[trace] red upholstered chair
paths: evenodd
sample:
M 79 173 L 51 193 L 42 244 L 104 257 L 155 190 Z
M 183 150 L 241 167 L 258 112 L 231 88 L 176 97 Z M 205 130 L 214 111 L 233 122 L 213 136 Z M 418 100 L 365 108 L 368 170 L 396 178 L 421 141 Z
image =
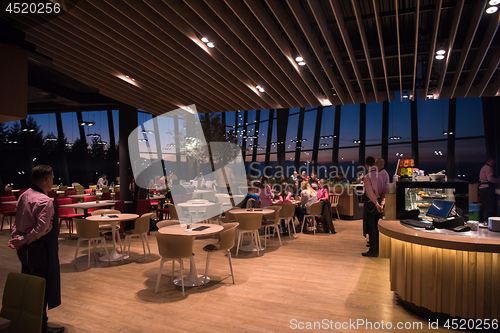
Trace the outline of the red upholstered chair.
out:
M 144 214 L 149 213 L 150 209 L 150 201 L 147 199 L 143 200 L 138 200 L 136 212 L 137 215 L 141 216 Z
M 120 200 L 120 191 L 116 191 L 114 196 L 114 200 Z
M 65 192 L 65 196 L 68 197 L 70 195 L 77 195 L 76 190 L 66 190 Z M 78 202 L 78 198 L 73 198 L 75 197 L 69 199 L 73 200 L 72 201 L 72 203 L 76 203 Z
M 111 200 L 111 192 L 104 192 L 103 194 L 102 192 L 101 199 L 102 200 Z
M 28 190 L 28 188 L 21 188 L 19 192 L 18 191 L 18 196 L 22 195 L 22 194 Z
M 6 217 L 10 217 L 10 228 L 12 228 L 12 219 L 16 214 L 16 204 L 9 205 L 5 204 L 1 204 L 0 211 L 2 215 L 2 220 L 0 230 L 3 230 L 3 227 L 4 221 Z M 10 196 L 5 196 L 1 197 L 1 202 L 12 201 L 16 201 L 16 197 L 12 195 Z
M 86 194 L 91 194 L 92 193 L 92 189 L 85 189 L 84 192 Z
M 156 208 L 156 213 L 158 220 L 162 220 L 164 219 L 164 215 L 166 215 L 166 219 L 170 219 L 170 212 L 168 207 L 166 208 L 160 208 L 159 204 Z
M 94 196 L 91 195 L 91 196 L 84 197 L 84 202 L 92 202 L 97 200 L 97 198 L 94 194 Z M 91 215 L 92 212 L 101 208 L 91 208 L 89 209 L 88 210 L 88 215 Z
M 115 204 L 114 209 L 120 211 L 122 213 L 124 212 L 124 208 L 125 202 L 123 201 L 117 201 Z
M 4 192 L 4 196 L 12 196 L 12 188 L 6 188 Z
M 56 205 L 60 222 L 59 223 L 59 234 L 60 232 L 61 225 L 63 220 L 66 221 L 66 225 L 69 231 L 69 234 L 70 238 L 73 231 L 73 218 L 81 218 L 85 215 L 81 214 L 76 214 L 74 209 L 66 207 L 60 207 L 61 205 L 72 204 L 72 202 L 71 198 L 57 198 L 56 201 Z
M 51 198 L 56 198 L 57 196 L 57 192 L 53 190 L 49 190 L 51 191 L 48 191 L 48 196 Z

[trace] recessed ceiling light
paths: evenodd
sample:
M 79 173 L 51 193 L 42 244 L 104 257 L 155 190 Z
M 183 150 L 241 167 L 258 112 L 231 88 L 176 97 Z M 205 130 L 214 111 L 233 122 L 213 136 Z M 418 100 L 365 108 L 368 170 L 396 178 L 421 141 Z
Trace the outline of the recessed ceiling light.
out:
M 201 38 L 201 41 L 204 43 L 208 43 L 209 41 L 206 37 L 202 37 L 204 38 Z
M 298 62 L 298 65 L 302 66 L 306 65 L 306 63 L 302 61 L 303 62 Z
M 294 59 L 298 62 L 303 62 L 303 58 L 299 56 Z
M 435 56 L 435 59 L 439 60 L 443 60 L 444 59 L 444 55 L 440 54 L 439 54 Z
M 439 55 L 444 55 L 446 52 L 446 50 L 442 49 L 440 49 L 436 51 L 436 54 Z
M 495 6 L 500 4 L 500 0 L 490 0 L 489 3 L 490 6 Z
M 489 7 L 486 11 L 487 14 L 492 14 L 496 12 L 497 12 L 498 8 L 499 7 L 493 6 L 491 7 Z
M 210 42 L 206 44 L 208 45 L 207 46 L 210 48 L 214 48 L 214 44 Z
M 434 96 L 432 94 L 428 94 L 427 97 L 428 99 L 432 99 Z

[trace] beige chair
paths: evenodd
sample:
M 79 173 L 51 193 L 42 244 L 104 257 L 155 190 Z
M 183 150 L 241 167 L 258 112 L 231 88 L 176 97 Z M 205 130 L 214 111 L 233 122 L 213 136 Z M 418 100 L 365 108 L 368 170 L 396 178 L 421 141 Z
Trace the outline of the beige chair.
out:
M 150 221 L 152 213 L 146 213 L 141 216 L 135 220 L 134 227 L 130 234 L 128 233 L 125 234 L 125 249 L 127 249 L 127 240 L 128 242 L 128 255 L 130 255 L 131 237 L 140 237 L 142 241 L 143 249 L 145 258 L 147 261 L 147 255 L 145 249 L 145 242 L 147 245 L 149 254 L 151 254 L 148 238 L 147 236 L 149 231 Z
M 156 234 L 160 256 L 162 257 L 160 263 L 155 292 L 156 294 L 158 291 L 159 285 L 164 262 L 167 261 L 172 260 L 172 281 L 174 281 L 174 266 L 175 260 L 179 261 L 180 265 L 181 280 L 183 296 L 185 296 L 184 288 L 183 259 L 186 258 L 192 259 L 193 255 L 193 249 L 194 237 L 174 235 L 167 235 L 158 233 Z M 198 276 L 195 270 L 195 276 Z M 193 265 L 194 269 L 196 270 L 195 266 Z
M 279 238 L 280 246 L 282 246 L 282 240 L 281 242 L 280 232 L 279 228 L 281 227 L 280 210 L 281 212 L 282 207 L 274 205 L 272 206 L 265 207 L 265 209 L 270 209 L 275 210 L 275 213 L 265 215 L 266 221 L 264 221 L 265 233 L 264 237 L 265 241 L 265 248 L 267 245 L 267 238 L 272 236 L 271 235 L 267 233 L 272 226 L 274 229 L 273 233 L 273 237 L 275 233 L 277 233 Z
M 339 197 L 341 196 L 337 194 L 330 194 L 329 197 L 329 199 L 331 207 L 331 212 L 333 216 L 333 208 L 334 210 L 334 207 L 337 214 L 339 221 L 340 219 L 338 209 Z
M 99 227 L 99 223 L 95 221 L 91 221 L 83 219 L 79 219 L 75 218 L 74 221 L 76 227 L 78 239 L 75 254 L 74 262 L 76 265 L 76 260 L 81 241 L 88 240 L 88 268 L 90 268 L 90 259 L 91 243 L 94 242 L 94 252 L 96 248 L 96 242 L 101 240 L 101 255 L 102 253 L 102 247 L 104 246 L 106 254 L 108 257 L 108 263 L 109 261 L 109 257 L 105 237 L 100 237 Z
M 118 210 L 112 209 L 99 209 L 92 212 L 91 213 L 92 216 L 98 216 L 102 214 L 109 215 L 117 214 L 121 214 L 122 213 Z M 99 223 L 99 228 L 100 232 L 105 233 L 109 231 L 111 231 L 111 225 L 109 224 L 105 224 Z M 121 239 L 121 237 L 118 237 L 118 242 L 120 246 L 120 251 L 123 251 Z M 120 230 L 120 223 L 116 223 L 116 230 Z
M 42 329 L 42 323 L 44 308 L 45 289 L 46 283 L 45 279 L 37 276 L 12 272 L 8 274 L 3 292 L 2 303 L 2 307 L 0 313 L 0 317 L 10 320 L 9 324 L 5 329 L 1 330 L 4 333 L 16 333 L 20 332 L 27 333 L 39 333 Z
M 315 217 L 321 217 L 322 215 L 323 202 L 321 201 L 311 205 L 310 209 L 310 213 L 305 215 L 304 216 L 302 223 L 301 232 L 303 232 L 303 230 L 307 217 L 311 218 L 313 225 L 313 232 L 315 235 L 316 227 L 316 221 Z
M 178 220 L 178 215 L 174 204 L 167 204 L 169 210 L 170 216 L 172 220 Z
M 217 221 L 217 222 L 220 226 L 221 222 L 222 206 L 220 203 L 215 203 L 214 205 L 210 206 L 207 207 L 206 215 L 210 220 L 212 223 L 216 223 L 213 221 Z
M 231 251 L 235 244 L 236 227 L 240 224 L 238 223 L 226 223 L 223 227 L 223 231 L 221 231 L 219 241 L 217 244 L 208 244 L 202 249 L 207 252 L 206 271 L 205 269 L 204 283 L 206 283 L 206 277 L 207 279 L 210 258 L 211 252 L 223 251 L 227 251 L 227 254 L 229 262 L 233 284 L 235 283 L 233 270 L 232 266 Z
M 280 220 L 285 220 L 285 224 L 286 224 L 288 228 L 289 236 L 291 239 L 292 233 L 292 229 L 295 236 L 296 234 L 294 223 L 295 210 L 296 206 L 295 204 L 287 203 L 277 203 L 279 204 L 275 204 L 275 206 L 279 206 L 283 208 L 280 211 Z
M 180 221 L 174 220 L 161 220 L 163 221 L 158 221 L 156 224 L 157 228 L 159 229 L 163 227 L 174 225 L 180 224 Z
M 228 223 L 236 221 L 236 218 L 234 214 L 229 210 L 224 213 L 225 215 L 225 223 Z
M 239 249 L 242 243 L 242 236 L 246 233 L 250 233 L 252 238 L 252 244 L 254 240 L 255 242 L 258 256 L 260 256 L 261 243 L 260 242 L 259 232 L 258 232 L 262 225 L 262 214 L 256 213 L 246 213 L 242 214 L 235 214 L 236 220 L 239 224 L 237 228 L 239 232 L 238 237 L 238 241 L 237 246 L 236 255 L 238 255 Z
M 102 187 L 101 190 L 102 193 L 105 193 L 110 192 L 110 188 L 108 187 Z

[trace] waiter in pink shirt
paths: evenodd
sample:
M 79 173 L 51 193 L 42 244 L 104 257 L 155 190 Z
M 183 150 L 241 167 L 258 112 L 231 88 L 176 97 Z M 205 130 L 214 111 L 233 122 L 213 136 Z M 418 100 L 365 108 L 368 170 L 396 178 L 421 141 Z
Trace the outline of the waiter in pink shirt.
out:
M 38 276 L 46 280 L 44 311 L 42 323 L 42 333 L 56 333 L 64 332 L 64 327 L 55 328 L 47 326 L 47 310 L 61 305 L 60 274 L 58 251 L 58 220 L 55 214 L 53 203 L 47 195 L 52 186 L 54 177 L 52 167 L 44 165 L 38 165 L 32 169 L 32 186 L 20 196 L 17 204 L 15 221 L 12 227 L 12 239 L 6 244 L 16 250 L 22 266 L 22 273 Z
M 495 159 L 491 156 L 486 159 L 486 164 L 481 168 L 479 176 L 480 185 L 479 188 L 479 195 L 481 199 L 481 214 L 480 218 L 481 222 L 487 222 L 489 217 L 495 215 L 496 211 L 496 201 L 495 188 L 496 184 L 500 184 L 500 179 L 494 177 L 494 169 Z
M 368 156 L 365 161 L 365 166 L 367 170 L 367 174 L 364 178 L 365 194 L 368 200 L 365 203 L 367 212 L 366 217 L 366 224 L 370 242 L 370 248 L 368 252 L 362 253 L 363 256 L 374 257 L 378 257 L 379 243 L 378 220 L 382 217 L 383 209 L 385 202 L 385 194 L 382 188 L 381 182 L 380 182 L 377 168 L 375 166 L 375 160 L 372 156 Z

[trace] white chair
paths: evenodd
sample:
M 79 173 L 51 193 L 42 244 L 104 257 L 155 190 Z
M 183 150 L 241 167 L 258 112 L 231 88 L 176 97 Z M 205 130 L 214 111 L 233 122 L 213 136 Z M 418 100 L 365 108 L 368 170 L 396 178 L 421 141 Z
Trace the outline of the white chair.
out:
M 92 216 L 98 216 L 104 213 L 106 215 L 120 214 L 122 213 L 118 210 L 112 209 L 99 209 L 92 212 L 91 213 Z M 109 224 L 101 224 L 103 223 L 99 224 L 99 228 L 100 232 L 105 233 L 109 231 L 111 231 L 111 225 Z M 124 252 L 123 251 L 122 244 L 120 235 L 117 232 L 118 238 L 118 242 L 120 246 L 120 251 Z M 120 223 L 116 223 L 116 230 L 120 230 Z
M 315 236 L 316 226 L 316 221 L 315 217 L 321 217 L 322 214 L 323 202 L 321 201 L 311 205 L 310 209 L 310 213 L 304 216 L 302 223 L 301 232 L 303 232 L 303 229 L 307 218 L 311 218 L 311 219 L 313 223 L 313 232 Z
M 137 218 L 134 224 L 134 228 L 131 234 L 127 233 L 125 235 L 125 248 L 127 248 L 127 240 L 128 242 L 128 255 L 130 255 L 131 237 L 140 237 L 142 241 L 143 249 L 145 258 L 147 261 L 147 255 L 145 249 L 145 242 L 147 245 L 149 254 L 151 254 L 149 243 L 147 235 L 149 230 L 150 219 L 153 213 L 147 213 L 138 218 Z
M 265 233 L 264 237 L 265 241 L 265 248 L 267 245 L 267 238 L 272 236 L 269 234 L 268 236 L 268 232 L 271 227 L 275 228 L 274 229 L 273 233 L 273 237 L 276 232 L 279 238 L 280 246 L 282 246 L 282 240 L 281 242 L 280 232 L 279 228 L 281 227 L 280 221 L 280 212 L 282 208 L 283 207 L 272 205 L 274 206 L 269 206 L 265 208 L 267 209 L 271 209 L 276 211 L 274 213 L 265 215 L 266 219 L 266 221 L 264 221 Z
M 221 231 L 219 241 L 217 244 L 208 244 L 202 249 L 207 252 L 206 270 L 205 271 L 204 281 L 206 284 L 206 278 L 207 278 L 211 252 L 224 251 L 227 253 L 229 262 L 233 284 L 235 284 L 234 276 L 233 272 L 231 256 L 231 249 L 235 246 L 235 241 L 236 227 L 240 224 L 236 223 L 226 223 L 223 227 L 223 231 Z
M 180 265 L 181 281 L 183 296 L 185 296 L 184 288 L 183 259 L 186 258 L 192 259 L 193 255 L 193 247 L 194 237 L 174 235 L 167 235 L 158 233 L 156 234 L 160 256 L 162 257 L 160 263 L 155 292 L 157 294 L 159 286 L 164 262 L 167 261 L 172 260 L 172 283 L 174 280 L 174 266 L 175 260 L 179 261 Z M 198 276 L 194 265 L 195 272 L 195 276 Z
M 88 220 L 75 218 L 74 221 L 76 228 L 78 239 L 75 254 L 74 260 L 74 264 L 76 264 L 76 260 L 78 253 L 79 248 L 82 241 L 88 240 L 88 268 L 90 268 L 90 257 L 91 245 L 94 241 L 94 253 L 96 249 L 96 242 L 101 240 L 101 255 L 102 253 L 102 248 L 104 244 L 106 254 L 108 257 L 108 263 L 109 261 L 109 257 L 106 245 L 105 237 L 100 236 L 99 227 L 99 223 L 96 221 L 90 221 Z

